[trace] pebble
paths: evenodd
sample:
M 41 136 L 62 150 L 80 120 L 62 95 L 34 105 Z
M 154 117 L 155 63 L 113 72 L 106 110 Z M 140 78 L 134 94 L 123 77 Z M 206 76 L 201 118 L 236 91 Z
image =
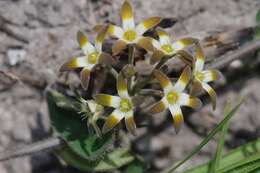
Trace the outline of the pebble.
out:
M 24 61 L 26 55 L 26 51 L 23 49 L 10 49 L 7 51 L 8 63 L 9 65 L 14 66 L 22 62 L 23 61 Z

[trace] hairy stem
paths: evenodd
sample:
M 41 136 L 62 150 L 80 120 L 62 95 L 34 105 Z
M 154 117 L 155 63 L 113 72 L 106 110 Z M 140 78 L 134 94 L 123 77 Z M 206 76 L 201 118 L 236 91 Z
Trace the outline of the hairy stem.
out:
M 21 157 L 28 155 L 34 154 L 41 151 L 51 151 L 54 149 L 62 146 L 65 145 L 65 142 L 61 139 L 57 137 L 51 137 L 53 138 L 49 138 L 42 140 L 44 141 L 35 142 L 35 143 L 23 146 L 8 150 L 3 150 L 5 151 L 0 152 L 0 162 L 14 158 Z
M 129 46 L 128 44 L 128 62 L 130 65 L 134 65 L 134 53 L 135 49 L 134 45 L 130 44 Z M 127 81 L 128 88 L 128 91 L 131 92 L 132 90 L 132 77 L 133 76 L 127 78 L 128 83 Z

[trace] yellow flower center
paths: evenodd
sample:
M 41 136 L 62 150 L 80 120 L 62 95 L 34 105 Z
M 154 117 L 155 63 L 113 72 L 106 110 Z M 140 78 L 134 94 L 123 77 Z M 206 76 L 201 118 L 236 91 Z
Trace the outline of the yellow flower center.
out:
M 177 102 L 178 98 L 178 93 L 173 91 L 172 91 L 168 93 L 166 99 L 167 97 L 167 101 L 171 104 L 175 104 Z
M 134 41 L 136 39 L 137 35 L 137 33 L 133 30 L 129 30 L 125 32 L 123 36 L 124 39 L 128 41 Z
M 97 62 L 98 56 L 98 52 L 94 52 L 88 55 L 88 62 L 91 64 L 95 64 Z
M 132 108 L 132 104 L 130 100 L 125 98 L 123 99 L 121 99 L 120 104 L 120 110 L 123 112 L 127 112 L 131 110 Z
M 172 52 L 173 50 L 172 46 L 169 44 L 165 44 L 161 46 L 161 49 L 167 53 L 168 53 L 168 54 Z
M 195 76 L 198 80 L 203 81 L 204 77 L 204 74 L 201 72 L 196 72 Z

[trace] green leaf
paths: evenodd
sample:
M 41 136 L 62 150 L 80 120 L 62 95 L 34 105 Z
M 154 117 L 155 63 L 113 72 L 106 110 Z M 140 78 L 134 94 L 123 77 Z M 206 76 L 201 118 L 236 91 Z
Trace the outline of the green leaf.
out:
M 260 25 L 260 9 L 259 9 L 256 15 L 256 24 L 259 25 Z
M 256 40 L 259 39 L 260 39 L 260 23 L 259 25 L 255 27 L 255 35 L 254 36 Z
M 95 172 L 102 171 L 107 171 L 111 170 L 116 169 L 133 161 L 134 157 L 129 153 L 127 149 L 121 149 L 121 148 L 114 151 L 106 154 L 101 160 L 95 161 L 90 161 L 81 157 L 73 151 L 68 147 L 66 147 L 61 149 L 57 150 L 57 154 L 68 164 L 82 171 L 97 171 Z
M 139 159 L 135 159 L 134 161 L 127 165 L 127 167 L 124 172 L 125 173 L 145 173 L 146 169 L 145 163 Z
M 252 171 L 254 171 L 259 168 L 260 168 L 260 153 L 257 153 L 240 161 L 226 167 L 216 172 L 219 173 L 248 173 Z
M 229 124 L 229 122 L 228 122 L 224 125 L 223 125 L 219 141 L 218 143 L 216 152 L 212 161 L 210 165 L 209 172 L 214 173 L 215 173 L 218 167 L 219 167 L 219 163 L 221 159 L 222 155 L 222 151 L 224 146 L 225 139 L 225 135 L 226 136 Z M 228 113 L 231 109 L 231 102 L 228 102 L 226 106 L 224 111 L 224 115 L 228 115 Z
M 241 160 L 245 158 L 254 155 L 252 154 L 260 153 L 260 139 L 257 140 L 249 143 L 248 143 L 231 151 L 231 152 L 226 155 L 220 160 L 219 169 L 221 169 L 230 165 L 232 165 Z M 200 165 L 196 167 L 189 170 L 185 171 L 185 173 L 201 173 L 208 172 L 209 166 L 211 164 L 209 161 L 208 163 Z
M 225 125 L 233 116 L 242 104 L 242 99 L 231 111 L 230 110 L 226 116 L 225 114 L 225 118 L 209 133 L 204 140 L 189 153 L 185 158 L 175 165 L 174 165 L 166 170 L 165 173 L 171 173 L 177 169 L 180 166 L 184 163 L 191 158 L 201 150 L 219 131 L 220 130 L 222 129 L 223 125 Z
M 56 133 L 66 141 L 69 147 L 81 157 L 85 159 L 91 160 L 95 160 L 101 158 L 109 149 L 113 141 L 113 137 L 112 133 L 108 133 L 100 138 L 96 135 L 94 133 L 90 133 L 85 122 L 81 119 L 79 114 L 75 110 L 71 109 L 64 109 L 64 107 L 59 107 L 61 98 L 66 105 L 69 101 L 61 97 L 61 95 L 57 95 L 56 91 L 49 92 L 47 97 L 49 110 L 50 120 L 51 118 L 51 124 Z M 54 102 L 58 100 L 60 102 Z

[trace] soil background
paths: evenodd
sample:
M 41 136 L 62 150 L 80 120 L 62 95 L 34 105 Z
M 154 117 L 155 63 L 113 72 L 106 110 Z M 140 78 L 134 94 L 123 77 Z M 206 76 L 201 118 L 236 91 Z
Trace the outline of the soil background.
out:
M 59 74 L 58 69 L 63 62 L 79 51 L 76 39 L 77 30 L 84 30 L 88 33 L 94 25 L 106 22 L 120 23 L 119 11 L 122 0 L 74 0 L 0 0 L 0 70 L 8 73 L 0 73 L 0 151 L 20 145 L 24 145 L 50 137 L 50 130 L 47 106 L 44 96 L 47 87 L 58 79 Z M 236 80 L 226 81 L 225 85 L 218 90 L 219 98 L 216 111 L 212 112 L 210 104 L 206 102 L 204 107 L 197 112 L 192 114 L 191 121 L 193 126 L 185 124 L 180 133 L 176 135 L 173 127 L 168 124 L 164 130 L 151 134 L 149 153 L 146 149 L 145 137 L 134 147 L 150 161 L 154 172 L 158 172 L 184 156 L 203 139 L 205 135 L 214 125 L 215 120 L 220 120 L 227 99 L 236 100 L 239 95 L 245 96 L 245 102 L 231 122 L 229 133 L 226 145 L 226 151 L 231 149 L 260 136 L 260 83 L 259 72 L 254 71 L 236 76 Z M 179 22 L 168 30 L 175 38 L 190 34 L 195 35 L 207 31 L 218 31 L 254 26 L 256 13 L 260 6 L 260 0 L 149 0 L 143 1 L 132 0 L 137 23 L 150 16 L 176 17 Z M 0 163 L 0 173 L 43 173 L 78 172 L 71 168 L 63 168 L 59 163 L 54 154 L 50 153 L 38 153 L 32 156 L 5 161 Z M 213 156 L 217 141 L 212 141 L 193 159 L 184 165 L 180 170 L 208 160 Z M 154 117 L 155 124 L 164 121 L 165 117 Z

